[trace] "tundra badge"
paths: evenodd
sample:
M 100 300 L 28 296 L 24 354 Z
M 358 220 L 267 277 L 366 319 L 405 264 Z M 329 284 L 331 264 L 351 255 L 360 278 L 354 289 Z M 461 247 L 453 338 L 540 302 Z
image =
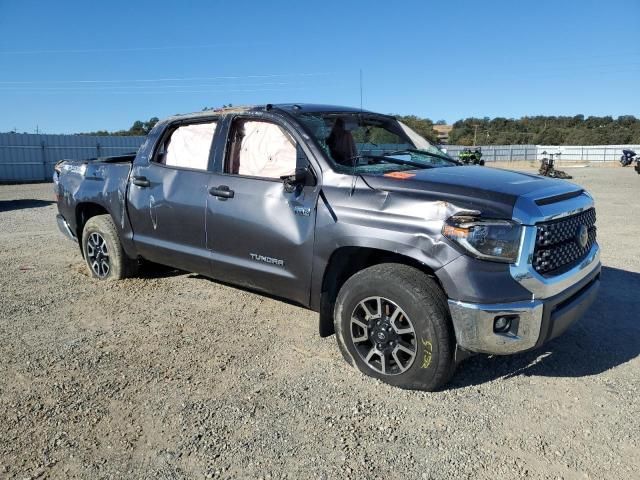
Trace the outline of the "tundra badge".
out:
M 271 257 L 266 256 L 253 253 L 250 253 L 250 255 L 251 259 L 257 261 L 274 265 L 284 267 L 284 261 L 280 259 L 278 259 Z

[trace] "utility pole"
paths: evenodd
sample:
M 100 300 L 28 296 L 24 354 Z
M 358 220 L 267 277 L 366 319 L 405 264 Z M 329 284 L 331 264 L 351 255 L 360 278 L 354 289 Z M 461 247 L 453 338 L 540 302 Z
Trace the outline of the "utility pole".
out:
M 479 126 L 479 124 L 473 124 L 474 128 L 474 137 L 473 144 L 474 148 L 476 146 L 477 136 L 477 130 Z

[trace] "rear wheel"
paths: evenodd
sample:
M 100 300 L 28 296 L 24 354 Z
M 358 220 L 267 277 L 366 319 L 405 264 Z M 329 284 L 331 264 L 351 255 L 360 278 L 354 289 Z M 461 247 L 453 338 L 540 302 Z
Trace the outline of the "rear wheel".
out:
M 100 215 L 89 218 L 84 227 L 82 238 L 82 246 L 84 257 L 92 277 L 102 280 L 118 280 L 134 274 L 138 263 L 128 258 L 123 250 L 116 227 L 110 215 Z
M 412 267 L 399 264 L 381 264 L 360 271 L 347 280 L 339 292 L 334 313 L 334 323 L 338 343 L 345 359 L 364 373 L 392 385 L 407 389 L 434 390 L 442 386 L 449 380 L 455 369 L 454 355 L 455 341 L 444 294 L 437 284 L 422 272 Z

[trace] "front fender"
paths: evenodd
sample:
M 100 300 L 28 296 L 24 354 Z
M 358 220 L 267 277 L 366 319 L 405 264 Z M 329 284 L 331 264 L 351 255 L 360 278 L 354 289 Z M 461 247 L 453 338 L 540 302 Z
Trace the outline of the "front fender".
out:
M 331 192 L 324 191 L 318 202 L 310 305 L 313 310 L 319 309 L 324 275 L 334 252 L 344 247 L 357 247 L 377 250 L 407 257 L 435 271 L 462 255 L 441 234 L 443 223 L 448 217 L 463 210 L 450 203 L 441 201 L 419 201 L 365 188 L 345 198 L 349 193 L 342 189 Z

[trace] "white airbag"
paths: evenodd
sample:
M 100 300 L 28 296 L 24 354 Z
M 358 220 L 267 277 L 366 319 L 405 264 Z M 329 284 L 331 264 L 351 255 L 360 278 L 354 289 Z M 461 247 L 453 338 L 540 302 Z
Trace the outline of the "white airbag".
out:
M 167 147 L 166 158 L 166 165 L 187 168 L 206 170 L 208 166 L 209 154 L 213 137 L 217 123 L 209 123 L 186 125 L 178 127 L 171 136 L 170 141 Z
M 238 173 L 243 175 L 272 178 L 278 178 L 285 175 L 290 175 L 295 172 L 296 164 L 296 144 L 278 125 L 266 122 L 246 121 L 244 125 L 244 136 L 241 144 Z

